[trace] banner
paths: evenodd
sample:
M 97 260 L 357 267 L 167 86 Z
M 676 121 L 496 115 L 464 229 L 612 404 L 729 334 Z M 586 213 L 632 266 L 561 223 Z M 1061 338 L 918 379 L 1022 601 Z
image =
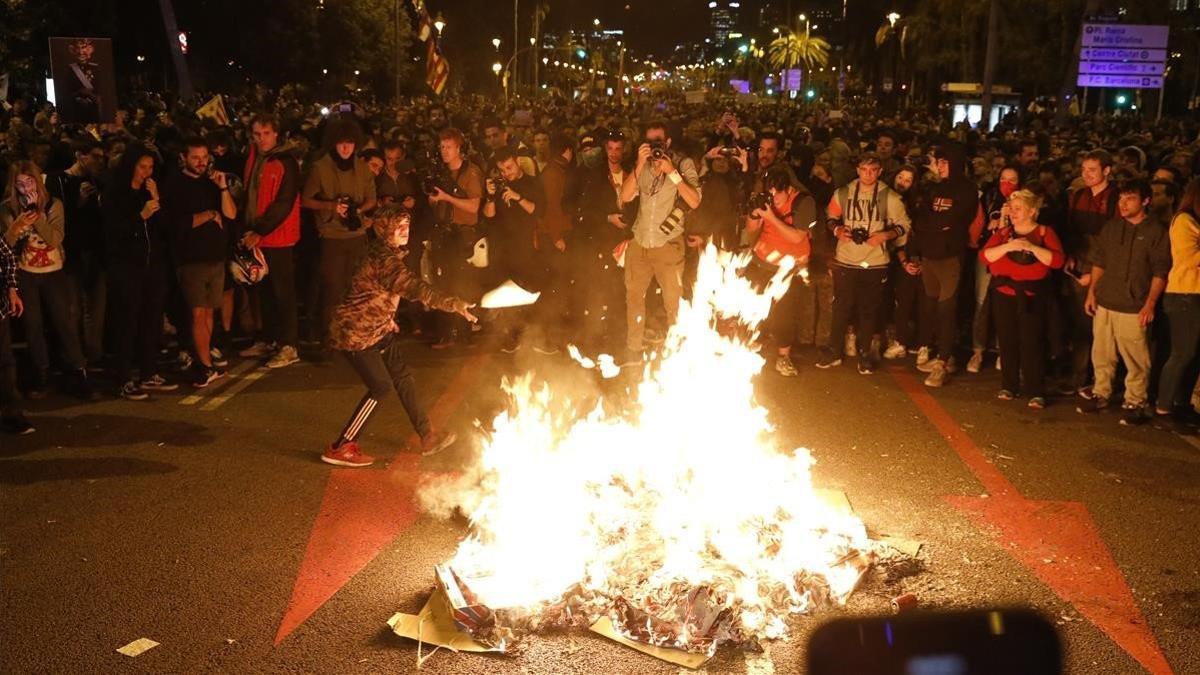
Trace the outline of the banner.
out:
M 222 95 L 218 94 L 213 97 L 196 111 L 197 117 L 201 119 L 212 119 L 222 126 L 229 126 L 230 122 L 226 108 L 224 104 Z
M 106 38 L 72 37 L 53 37 L 49 39 L 51 67 L 56 105 L 61 122 L 82 124 L 114 122 L 117 105 L 115 76 L 111 40 Z

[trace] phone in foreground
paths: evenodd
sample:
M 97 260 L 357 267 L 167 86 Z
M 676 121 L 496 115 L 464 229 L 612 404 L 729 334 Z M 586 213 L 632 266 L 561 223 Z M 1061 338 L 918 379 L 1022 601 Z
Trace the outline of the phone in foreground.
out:
M 838 619 L 818 627 L 809 640 L 807 654 L 809 675 L 1059 675 L 1062 671 L 1061 644 L 1054 628 L 1040 615 L 1026 608 L 945 612 L 917 612 L 887 616 Z

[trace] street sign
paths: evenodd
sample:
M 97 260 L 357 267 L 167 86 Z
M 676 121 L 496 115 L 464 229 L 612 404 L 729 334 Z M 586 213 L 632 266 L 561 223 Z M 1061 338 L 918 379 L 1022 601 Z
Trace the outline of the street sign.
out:
M 1162 87 L 1164 78 L 1159 76 L 1113 75 L 1087 74 L 1080 74 L 1077 79 L 1077 86 L 1084 87 L 1102 87 L 1136 89 L 1153 89 Z
M 1140 75 L 1145 76 L 1162 76 L 1165 71 L 1165 64 L 1161 62 L 1154 63 L 1132 62 L 1088 61 L 1080 61 L 1080 74 Z
M 799 91 L 802 87 L 802 82 L 803 78 L 801 69 L 788 69 L 784 71 L 785 76 L 784 80 L 785 84 L 785 89 L 789 91 Z
M 1164 25 L 1099 24 L 1083 24 L 1082 47 L 1098 47 L 1132 49 L 1145 49 L 1166 48 L 1168 41 L 1169 27 Z
M 1081 61 L 1125 61 L 1148 62 L 1164 62 L 1167 58 L 1167 49 L 1120 49 L 1098 48 L 1082 48 L 1080 57 Z

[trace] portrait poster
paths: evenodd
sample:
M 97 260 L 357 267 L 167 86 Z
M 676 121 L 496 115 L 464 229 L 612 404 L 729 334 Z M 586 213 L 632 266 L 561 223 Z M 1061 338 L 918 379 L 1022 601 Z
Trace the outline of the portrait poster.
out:
M 60 119 L 64 122 L 83 124 L 114 122 L 117 107 L 115 75 L 111 40 L 107 38 L 75 37 L 51 37 L 50 42 L 51 70 L 54 83 L 55 100 Z

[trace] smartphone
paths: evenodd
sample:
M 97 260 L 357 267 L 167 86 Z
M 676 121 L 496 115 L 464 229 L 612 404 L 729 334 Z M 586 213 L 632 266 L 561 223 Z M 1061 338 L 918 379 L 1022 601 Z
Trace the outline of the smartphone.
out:
M 807 672 L 811 675 L 1005 675 L 1016 673 L 1024 675 L 1057 675 L 1062 673 L 1062 648 L 1058 634 L 1045 618 L 1029 609 L 996 609 L 943 612 L 917 612 L 877 617 L 836 619 L 817 628 L 809 640 L 807 652 Z

